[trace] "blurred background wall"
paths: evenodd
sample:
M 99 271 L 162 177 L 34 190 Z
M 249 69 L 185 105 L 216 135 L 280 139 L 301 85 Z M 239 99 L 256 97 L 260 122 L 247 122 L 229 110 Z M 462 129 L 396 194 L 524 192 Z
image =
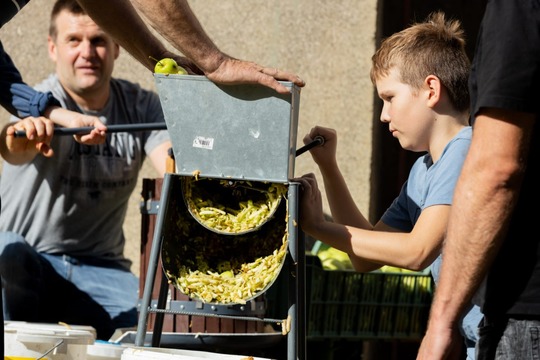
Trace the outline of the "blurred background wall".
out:
M 308 83 L 301 92 L 297 148 L 303 145 L 302 138 L 313 126 L 320 125 L 338 129 L 338 159 L 351 191 L 361 210 L 375 221 L 397 194 L 412 162 L 419 155 L 404 153 L 379 120 L 380 104 L 369 78 L 370 60 L 380 39 L 408 25 L 414 20 L 422 20 L 430 11 L 441 9 L 462 20 L 469 34 L 469 45 L 474 45 L 474 39 L 485 0 L 464 1 L 338 0 L 330 2 L 319 0 L 272 1 L 254 0 L 190 0 L 190 4 L 209 35 L 223 51 L 235 57 L 297 73 Z M 45 78 L 54 68 L 47 55 L 46 44 L 49 15 L 54 0 L 32 0 L 14 19 L 0 30 L 0 39 L 28 84 L 33 85 Z M 139 273 L 140 221 L 140 190 L 131 197 L 129 211 L 124 227 L 127 239 L 126 254 L 133 262 L 133 271 Z M 114 76 L 134 81 L 149 89 L 155 89 L 152 74 L 124 51 L 116 63 Z M 321 176 L 308 153 L 296 158 L 296 176 L 312 171 Z M 141 189 L 141 179 L 157 177 L 152 167 L 148 163 L 143 167 L 137 189 Z M 7 112 L 0 108 L 0 126 L 6 124 L 9 118 Z

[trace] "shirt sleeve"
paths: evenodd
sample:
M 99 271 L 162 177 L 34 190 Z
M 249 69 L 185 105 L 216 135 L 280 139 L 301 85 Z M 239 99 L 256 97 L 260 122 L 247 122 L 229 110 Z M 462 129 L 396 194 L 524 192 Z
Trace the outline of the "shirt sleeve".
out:
M 23 82 L 22 77 L 9 56 L 4 49 L 0 41 L 0 104 L 12 114 L 22 118 L 30 116 L 37 117 L 42 116 L 47 107 L 55 105 L 60 106 L 58 100 L 54 98 L 51 92 L 38 92 Z

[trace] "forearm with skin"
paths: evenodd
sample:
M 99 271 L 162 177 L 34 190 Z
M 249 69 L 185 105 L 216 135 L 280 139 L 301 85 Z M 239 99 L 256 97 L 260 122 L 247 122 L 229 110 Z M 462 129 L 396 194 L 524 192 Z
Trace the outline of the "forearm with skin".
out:
M 73 119 L 73 112 L 63 108 L 57 106 L 53 106 L 46 109 L 44 116 L 51 120 L 57 125 L 64 127 L 70 127 L 70 123 Z
M 322 174 L 324 187 L 331 212 L 333 220 L 338 223 L 349 225 L 364 229 L 373 229 L 373 225 L 366 219 L 358 208 L 349 190 L 345 180 L 337 164 L 333 163 L 320 168 L 321 174 Z
M 326 244 L 349 254 L 351 260 L 356 270 L 364 272 L 373 270 L 385 265 L 389 265 L 417 271 L 422 270 L 434 260 L 433 254 L 438 254 L 438 247 L 412 233 L 366 230 L 329 221 L 325 221 L 310 229 L 309 234 Z
M 475 125 L 472 144 L 462 170 L 461 176 L 456 186 L 447 235 L 443 249 L 444 259 L 442 263 L 440 279 L 436 291 L 432 306 L 430 318 L 430 326 L 443 328 L 452 327 L 458 322 L 463 311 L 470 302 L 498 252 L 503 241 L 511 215 L 518 197 L 524 166 L 519 159 L 527 158 L 522 148 L 513 149 L 500 144 L 519 144 L 522 140 L 519 135 L 511 138 L 512 125 L 504 123 L 498 133 L 488 131 L 498 122 L 479 116 Z M 493 159 L 497 159 L 497 165 L 493 165 Z
M 229 57 L 221 52 L 204 30 L 200 23 L 185 0 L 155 0 L 151 1 L 143 0 L 133 0 L 133 2 L 154 28 L 170 43 L 179 51 L 187 57 L 206 73 L 214 72 L 225 59 Z

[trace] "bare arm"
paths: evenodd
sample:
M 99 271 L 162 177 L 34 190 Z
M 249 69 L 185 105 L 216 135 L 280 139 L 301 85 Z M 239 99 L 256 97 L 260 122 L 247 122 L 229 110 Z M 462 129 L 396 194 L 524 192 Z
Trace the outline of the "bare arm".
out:
M 482 111 L 477 117 L 473 133 L 473 140 L 456 187 L 447 236 L 443 249 L 445 258 L 442 264 L 439 284 L 433 302 L 427 334 L 422 343 L 418 359 L 442 359 L 452 346 L 452 341 L 461 315 L 487 273 L 502 244 L 518 196 L 526 165 L 523 160 L 527 158 L 529 145 L 535 119 L 534 115 L 498 109 L 488 109 Z
M 446 205 L 431 206 L 423 211 L 411 232 L 400 232 L 380 222 L 372 229 L 370 225 L 366 228 L 352 226 L 326 221 L 322 213 L 322 206 L 320 195 L 315 178 L 311 173 L 301 178 L 295 179 L 302 184 L 300 223 L 302 229 L 313 237 L 331 246 L 348 253 L 352 263 L 357 271 L 371 271 L 385 265 L 389 265 L 414 270 L 422 270 L 432 263 L 439 254 L 446 228 L 450 206 Z M 351 217 L 351 223 L 355 221 Z
M 132 0 L 139 11 L 147 18 L 151 25 L 176 49 L 189 58 L 195 65 L 190 65 L 185 59 L 168 51 L 163 45 L 150 31 L 129 0 L 117 0 L 109 2 L 104 7 L 101 2 L 89 0 L 77 0 L 98 25 L 114 37 L 116 41 L 151 71 L 156 63 L 149 56 L 159 59 L 166 57 L 171 57 L 177 60 L 180 64 L 195 73 L 203 72 L 211 81 L 224 84 L 257 83 L 271 88 L 280 93 L 288 93 L 289 89 L 278 82 L 278 80 L 289 81 L 300 87 L 305 85 L 304 81 L 294 74 L 274 68 L 265 67 L 249 61 L 245 61 L 233 58 L 221 52 L 206 33 L 185 0 Z M 126 24 L 130 26 L 126 32 Z
M 314 126 L 303 140 L 306 145 L 318 136 L 322 136 L 325 140 L 323 145 L 314 147 L 309 151 L 313 159 L 318 166 L 323 177 L 323 182 L 331 212 L 333 220 L 338 223 L 353 226 L 364 229 L 372 229 L 373 225 L 364 217 L 354 200 L 338 165 L 336 156 L 338 143 L 337 132 L 333 129 L 320 126 Z
M 56 124 L 67 128 L 88 127 L 92 127 L 96 128 L 89 133 L 82 135 L 74 135 L 75 140 L 82 144 L 89 145 L 94 145 L 104 143 L 106 136 L 106 126 L 102 123 L 98 117 L 83 114 L 56 106 L 47 108 L 44 115 Z
M 135 5 L 148 20 L 153 28 L 157 31 L 171 44 L 179 51 L 193 61 L 204 73 L 209 79 L 217 83 L 229 84 L 242 83 L 258 83 L 269 87 L 281 93 L 286 93 L 290 91 L 276 80 L 290 81 L 301 87 L 306 84 L 296 75 L 285 71 L 259 65 L 253 62 L 236 59 L 220 51 L 205 31 L 186 0 L 156 0 L 152 1 L 140 0 L 131 0 Z
M 185 0 L 156 0 L 152 1 L 142 0 L 132 0 L 132 2 L 148 20 L 151 26 L 162 36 L 179 51 L 186 56 L 191 59 L 206 73 L 211 73 L 217 69 L 228 56 L 222 53 L 206 33 L 198 20 Z

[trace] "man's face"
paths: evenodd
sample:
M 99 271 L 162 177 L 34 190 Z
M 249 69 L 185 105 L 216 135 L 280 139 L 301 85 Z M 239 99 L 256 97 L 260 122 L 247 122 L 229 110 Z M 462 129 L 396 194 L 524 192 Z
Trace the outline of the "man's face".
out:
M 112 38 L 102 31 L 92 19 L 86 15 L 73 14 L 64 10 L 58 14 L 56 21 L 57 35 L 55 39 L 48 37 L 49 56 L 56 64 L 56 71 L 63 86 L 69 93 L 74 93 L 80 96 L 96 94 L 103 91 L 107 92 L 115 60 L 119 54 L 119 46 L 113 42 Z

